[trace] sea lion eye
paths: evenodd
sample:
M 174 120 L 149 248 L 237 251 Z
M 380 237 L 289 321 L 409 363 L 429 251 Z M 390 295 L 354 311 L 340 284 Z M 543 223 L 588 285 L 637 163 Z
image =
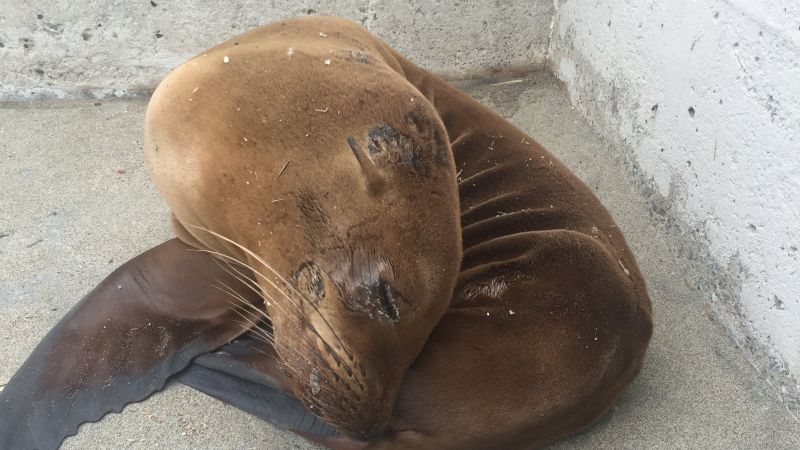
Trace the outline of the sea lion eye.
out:
M 307 262 L 302 264 L 292 276 L 292 281 L 301 293 L 311 294 L 314 300 L 322 300 L 325 294 L 325 284 L 321 273 L 316 265 L 312 262 Z

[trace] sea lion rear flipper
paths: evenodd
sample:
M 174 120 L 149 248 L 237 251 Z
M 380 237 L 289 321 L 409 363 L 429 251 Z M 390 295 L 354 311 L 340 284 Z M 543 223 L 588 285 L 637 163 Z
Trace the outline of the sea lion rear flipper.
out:
M 329 425 L 316 416 L 288 391 L 287 379 L 271 345 L 263 341 L 252 331 L 218 350 L 198 357 L 178 378 L 181 382 L 222 401 L 270 422 L 276 427 L 319 437 L 334 436 L 339 434 Z
M 168 378 L 186 368 L 196 356 L 216 349 L 240 335 L 245 329 L 230 303 L 232 298 L 214 287 L 216 283 L 229 286 L 250 301 L 254 295 L 241 285 L 209 254 L 196 251 L 175 238 L 138 256 L 118 268 L 77 304 L 46 336 L 0 394 L 0 449 L 56 448 L 67 437 L 75 434 L 80 424 L 98 420 L 110 412 L 119 412 L 128 403 L 140 401 L 164 387 Z

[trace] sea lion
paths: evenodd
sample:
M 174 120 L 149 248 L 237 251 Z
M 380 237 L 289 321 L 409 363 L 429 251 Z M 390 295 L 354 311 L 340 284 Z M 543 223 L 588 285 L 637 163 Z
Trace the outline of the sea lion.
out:
M 164 80 L 152 98 L 146 121 L 146 156 L 154 182 L 171 209 L 178 240 L 167 242 L 123 265 L 60 322 L 0 394 L 0 442 L 6 447 L 54 448 L 78 426 L 161 388 L 170 376 L 332 448 L 535 448 L 584 428 L 603 415 L 640 370 L 652 330 L 651 309 L 643 279 L 620 231 L 593 193 L 540 145 L 486 108 L 401 56 L 361 27 L 343 19 L 312 17 L 269 24 L 224 42 L 184 64 Z
M 154 92 L 145 119 L 145 157 L 153 181 L 172 212 L 174 229 L 181 240 L 236 262 L 258 274 L 255 280 L 264 296 L 275 347 L 286 367 L 299 374 L 288 379 L 292 393 L 323 419 L 351 436 L 375 437 L 387 423 L 401 379 L 446 308 L 457 276 L 461 257 L 459 210 L 455 166 L 444 126 L 430 103 L 399 74 L 382 64 L 368 64 L 346 52 L 332 50 L 320 35 L 280 34 L 260 39 L 257 32 L 213 48 L 175 69 Z

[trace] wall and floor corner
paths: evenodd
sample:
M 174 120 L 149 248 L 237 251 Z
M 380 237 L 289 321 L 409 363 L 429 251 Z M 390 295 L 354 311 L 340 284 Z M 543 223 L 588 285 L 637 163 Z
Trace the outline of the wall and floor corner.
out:
M 800 416 L 800 245 L 800 1 L 734 0 L 656 2 L 556 0 L 548 65 L 566 85 L 573 103 L 603 137 L 620 150 L 620 161 L 642 181 L 640 187 L 650 199 L 651 213 L 680 243 L 678 250 L 694 277 L 692 281 L 756 369 L 776 388 L 794 417 Z
M 345 0 L 208 2 L 201 0 L 89 0 L 85 2 L 0 0 L 0 100 L 12 100 L 147 95 L 168 70 L 203 48 L 262 23 L 303 14 L 345 14 L 358 21 L 423 66 L 452 79 L 519 73 L 548 66 L 565 84 L 575 106 L 619 153 L 619 159 L 640 182 L 640 188 L 649 198 L 652 216 L 681 244 L 676 249 L 694 277 L 692 281 L 755 367 L 775 386 L 796 416 L 800 415 L 800 263 L 800 161 L 800 0 L 726 0 L 657 2 L 653 0 L 632 3 L 621 0 L 517 0 L 500 2 L 407 0 L 389 2 Z

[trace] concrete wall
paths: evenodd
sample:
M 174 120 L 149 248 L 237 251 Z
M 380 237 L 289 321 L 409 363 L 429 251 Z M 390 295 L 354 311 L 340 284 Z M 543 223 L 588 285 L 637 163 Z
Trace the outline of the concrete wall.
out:
M 682 238 L 681 255 L 696 276 L 690 282 L 705 296 L 719 319 L 727 326 L 750 359 L 782 393 L 791 410 L 800 412 L 797 380 L 800 376 L 800 134 L 800 0 L 720 0 L 698 1 L 557 0 L 549 65 L 566 84 L 574 103 L 602 135 L 618 145 L 630 170 L 639 172 L 645 181 L 642 186 L 650 195 L 653 216 Z
M 337 0 L 308 1 L 276 0 L 215 1 L 211 0 L 24 0 L 0 0 L 0 100 L 42 97 L 120 96 L 150 91 L 170 69 L 205 48 L 258 25 L 282 18 L 312 14 L 335 14 L 357 20 L 419 64 L 450 78 L 461 78 L 500 72 L 522 71 L 543 65 L 548 44 L 553 8 L 552 0 L 468 1 L 421 0 L 373 1 Z

